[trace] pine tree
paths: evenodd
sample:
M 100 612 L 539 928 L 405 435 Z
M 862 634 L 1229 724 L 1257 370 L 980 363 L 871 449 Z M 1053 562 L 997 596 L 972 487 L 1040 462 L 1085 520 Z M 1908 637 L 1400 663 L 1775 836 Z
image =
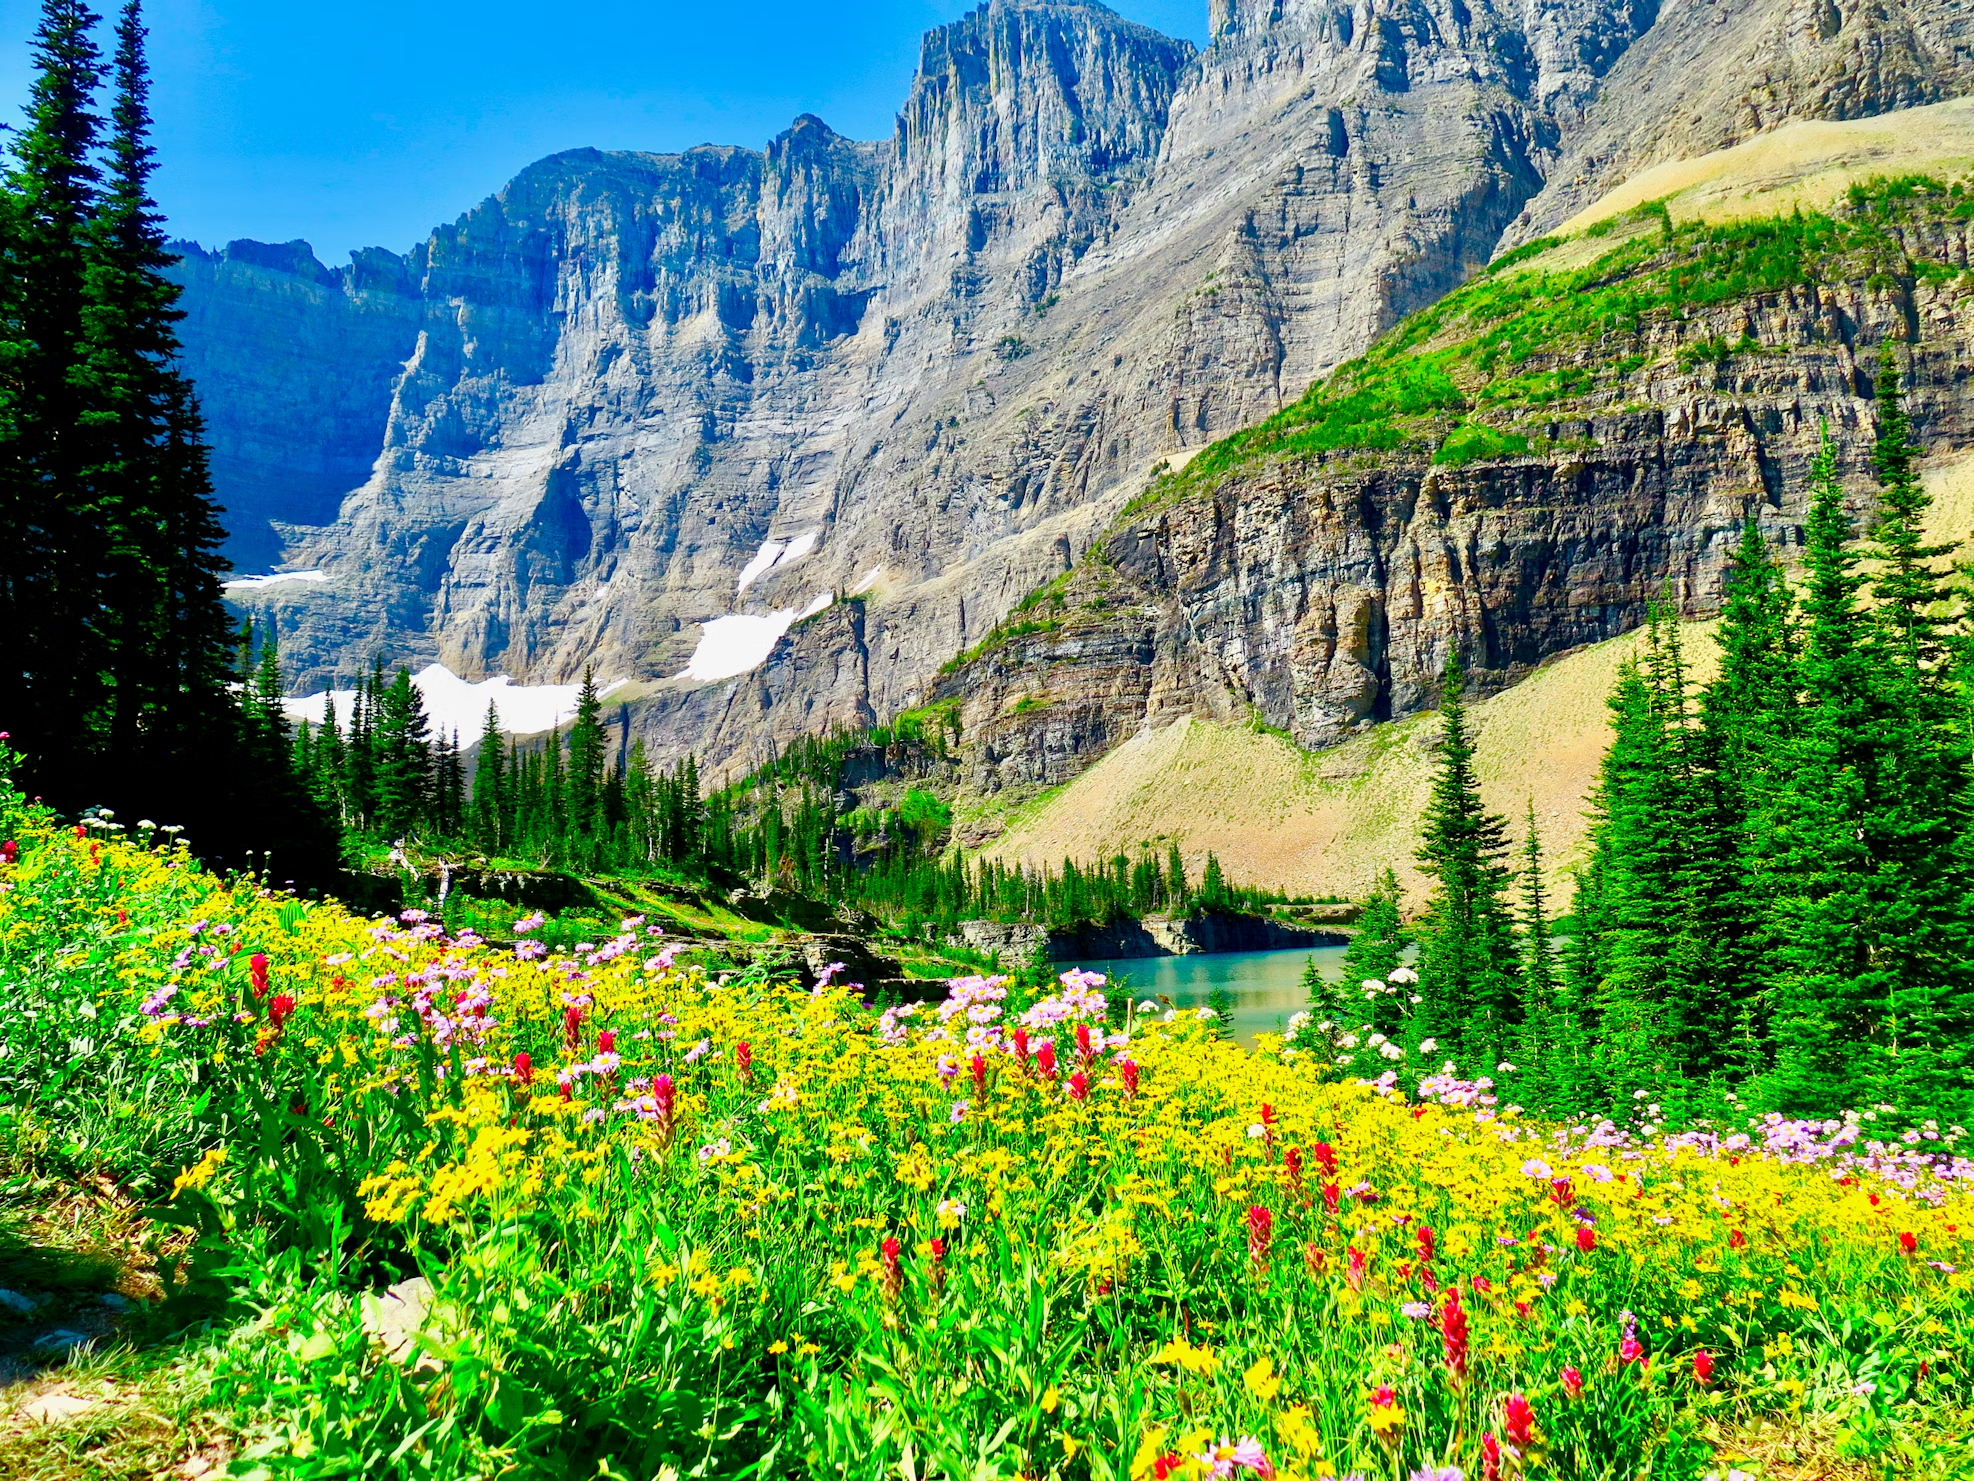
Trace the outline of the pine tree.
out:
M 568 734 L 567 821 L 569 834 L 589 851 L 603 830 L 603 786 L 608 744 L 601 718 L 601 705 L 591 668 L 586 667 L 575 717 Z
M 1786 750 L 1771 825 L 1770 877 L 1776 890 L 1777 972 L 1772 1008 L 1773 1068 L 1766 1098 L 1783 1109 L 1808 1111 L 1855 1104 L 1873 1076 L 1867 1065 L 1880 1016 L 1866 986 L 1871 969 L 1869 859 L 1859 826 L 1878 766 L 1879 716 L 1873 694 L 1872 657 L 1862 640 L 1867 622 L 1858 601 L 1865 583 L 1851 544 L 1855 529 L 1837 472 L 1836 452 L 1826 427 L 1812 471 L 1806 537 L 1802 722 Z
M 495 703 L 490 699 L 477 752 L 472 794 L 474 840 L 482 852 L 498 854 L 508 841 L 508 785 L 505 744 Z
M 155 764 L 152 749 L 171 750 L 176 694 L 184 680 L 173 647 L 173 527 L 165 508 L 180 491 L 170 488 L 166 460 L 177 397 L 176 287 L 164 274 L 173 260 L 149 186 L 154 167 L 140 7 L 131 0 L 120 17 L 115 65 L 117 95 L 108 150 L 109 169 L 89 237 L 82 365 L 78 369 L 94 409 L 87 432 L 106 544 L 103 601 L 108 617 L 112 745 L 123 765 Z
M 1870 554 L 1878 570 L 1869 581 L 1876 604 L 1876 624 L 1883 632 L 1887 655 L 1916 683 L 1927 684 L 1937 676 L 1943 651 L 1941 632 L 1946 622 L 1947 560 L 1958 549 L 1957 542 L 1927 543 L 1924 526 L 1931 501 L 1913 467 L 1920 450 L 1913 444 L 1910 419 L 1904 405 L 1895 343 L 1890 338 L 1882 343 L 1875 389 L 1879 423 L 1871 463 L 1880 488 Z
M 1436 886 L 1420 925 L 1419 990 L 1421 1008 L 1410 1020 L 1415 1041 L 1433 1037 L 1468 1073 L 1488 1072 L 1510 1045 L 1517 1017 L 1513 931 L 1504 898 L 1510 873 L 1501 861 L 1507 850 L 1505 821 L 1485 810 L 1480 798 L 1464 700 L 1465 673 L 1457 657 L 1449 660 L 1442 680 L 1440 765 L 1422 823 L 1418 860 Z
M 1210 910 L 1222 910 L 1228 907 L 1228 891 L 1221 864 L 1214 852 L 1209 850 L 1203 871 L 1198 900 L 1203 907 Z
M 1396 874 L 1388 865 L 1377 877 L 1363 903 L 1356 930 L 1346 947 L 1342 965 L 1342 979 L 1347 988 L 1358 988 L 1366 980 L 1385 981 L 1400 963 L 1411 940 L 1402 923 L 1402 897 Z
M 399 838 L 411 832 L 428 814 L 432 798 L 433 762 L 427 722 L 420 693 L 412 682 L 408 669 L 400 668 L 393 682 L 375 700 L 377 710 L 374 733 L 376 761 L 377 827 L 386 837 Z
M 75 796 L 98 762 L 107 734 L 109 652 L 101 587 L 106 537 L 85 426 L 94 409 L 82 369 L 90 236 L 101 180 L 94 156 L 101 121 L 92 109 L 104 66 L 90 32 L 99 18 L 77 0 L 44 0 L 32 50 L 35 70 L 25 128 L 14 135 L 12 291 L 18 322 L 6 369 L 11 414 L 4 425 L 4 502 L 0 547 L 0 627 L 18 667 L 10 682 L 15 744 L 25 752 L 36 789 L 58 798 Z

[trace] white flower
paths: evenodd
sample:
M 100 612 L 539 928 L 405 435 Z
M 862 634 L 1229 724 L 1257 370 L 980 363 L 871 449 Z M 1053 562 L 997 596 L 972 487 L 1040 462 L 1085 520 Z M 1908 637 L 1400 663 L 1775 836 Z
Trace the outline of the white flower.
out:
M 1389 975 L 1389 980 L 1393 982 L 1406 983 L 1416 982 L 1418 978 L 1416 971 L 1408 967 L 1401 966 L 1394 969 Z
M 1138 1011 L 1144 1013 L 1154 1013 L 1158 1011 L 1158 1006 L 1155 1000 L 1147 999 L 1138 1004 Z
M 1369 1046 L 1374 1048 L 1378 1048 L 1384 1045 L 1387 1041 L 1386 1037 L 1381 1033 L 1373 1033 L 1367 1041 Z
M 1388 1060 L 1396 1061 L 1405 1057 L 1405 1051 L 1398 1045 L 1388 1041 L 1379 1047 L 1379 1054 Z
M 1504 1060 L 1497 1065 L 1497 1073 L 1514 1073 L 1518 1068 L 1511 1063 Z
M 1436 1038 L 1429 1037 L 1421 1042 L 1420 1047 L 1422 1053 L 1427 1054 L 1432 1054 L 1436 1052 L 1438 1047 Z
M 1366 992 L 1367 996 L 1385 991 L 1386 985 L 1382 979 L 1364 979 L 1362 985 Z

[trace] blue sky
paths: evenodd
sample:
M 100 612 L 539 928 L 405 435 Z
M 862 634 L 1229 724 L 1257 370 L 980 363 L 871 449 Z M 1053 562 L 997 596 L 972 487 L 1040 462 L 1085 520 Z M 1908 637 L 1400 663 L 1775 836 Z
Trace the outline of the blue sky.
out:
M 709 141 L 758 147 L 805 110 L 858 138 L 886 136 L 916 61 L 919 34 L 972 8 L 961 0 L 565 0 L 342 0 L 326 5 L 287 0 L 148 0 L 161 166 L 158 192 L 176 233 L 213 245 L 242 235 L 278 241 L 305 237 L 333 265 L 359 245 L 403 250 L 498 188 L 528 161 L 581 145 L 670 151 Z M 0 114 L 15 119 L 27 85 L 26 46 L 39 14 L 37 0 L 0 0 Z M 1109 0 L 1120 14 L 1203 43 L 1207 0 Z

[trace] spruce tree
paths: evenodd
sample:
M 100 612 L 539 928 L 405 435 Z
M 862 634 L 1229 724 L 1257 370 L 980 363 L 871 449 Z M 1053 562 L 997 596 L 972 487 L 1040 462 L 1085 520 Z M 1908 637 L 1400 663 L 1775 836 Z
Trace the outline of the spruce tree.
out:
M 35 791 L 72 799 L 98 764 L 109 734 L 109 644 L 102 588 L 107 537 L 89 438 L 83 431 L 96 409 L 83 368 L 90 239 L 101 181 L 94 156 L 101 122 L 92 109 L 104 66 L 91 32 L 99 18 L 78 0 L 45 0 L 32 46 L 34 70 L 26 123 L 12 138 L 12 295 L 17 324 L 6 368 L 11 413 L 4 424 L 4 502 L 0 629 L 6 631 L 15 744 L 25 753 Z
M 1826 428 L 1812 471 L 1806 538 L 1801 721 L 1787 748 L 1770 824 L 1768 875 L 1776 889 L 1777 971 L 1772 1000 L 1772 1076 L 1765 1098 L 1786 1111 L 1816 1111 L 1859 1103 L 1873 1079 L 1882 1000 L 1869 986 L 1874 952 L 1870 890 L 1871 861 L 1860 825 L 1879 769 L 1881 728 L 1860 594 L 1866 582 L 1851 544 L 1855 531 L 1838 475 L 1836 451 Z
M 1943 649 L 1940 632 L 1946 623 L 1948 560 L 1958 548 L 1956 542 L 1930 543 L 1925 539 L 1925 517 L 1932 502 L 1914 468 L 1918 454 L 1903 396 L 1895 342 L 1888 339 L 1881 344 L 1875 389 L 1878 423 L 1871 464 L 1879 486 L 1877 513 L 1872 525 L 1870 555 L 1877 569 L 1869 581 L 1875 602 L 1876 625 L 1883 631 L 1886 655 L 1917 683 L 1927 685 L 1938 675 Z
M 473 836 L 478 847 L 487 854 L 499 853 L 508 840 L 505 822 L 508 813 L 506 751 L 496 706 L 490 698 L 478 747 L 472 788 Z
M 1355 989 L 1367 980 L 1385 981 L 1402 960 L 1410 939 L 1403 924 L 1401 891 L 1394 871 L 1388 866 L 1380 872 L 1364 900 L 1355 931 L 1347 945 L 1342 964 L 1343 983 Z
M 433 756 L 422 698 L 406 668 L 399 669 L 393 682 L 375 698 L 374 746 L 376 759 L 377 829 L 389 838 L 399 838 L 413 831 L 428 815 L 433 795 Z
M 604 778 L 608 745 L 601 717 L 601 705 L 591 668 L 585 668 L 575 719 L 568 732 L 567 825 L 570 836 L 588 852 L 603 830 Z
M 1414 1043 L 1430 1037 L 1469 1074 L 1488 1072 L 1509 1048 L 1518 1017 L 1513 932 L 1505 897 L 1510 873 L 1502 861 L 1507 849 L 1505 822 L 1482 805 L 1464 699 L 1465 671 L 1456 657 L 1448 661 L 1441 685 L 1441 760 L 1423 820 L 1418 862 L 1436 885 L 1420 924 L 1419 991 L 1423 1004 L 1410 1020 Z

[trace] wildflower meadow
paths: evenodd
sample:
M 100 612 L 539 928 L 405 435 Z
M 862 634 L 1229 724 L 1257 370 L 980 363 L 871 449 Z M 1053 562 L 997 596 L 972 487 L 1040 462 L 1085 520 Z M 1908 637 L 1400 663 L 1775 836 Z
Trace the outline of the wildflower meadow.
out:
M 205 871 L 161 831 L 100 818 L 66 826 L 9 791 L 0 801 L 0 969 L 5 979 L 0 1144 L 11 1163 L 108 1178 L 139 1191 L 156 1230 L 155 1288 L 117 1341 L 204 1355 L 198 1403 L 236 1437 L 227 1472 L 238 1476 L 1465 1477 L 1691 1478 L 1804 1473 L 1764 1469 L 1763 1436 L 1784 1435 L 1855 1471 L 1965 1474 L 1973 1204 L 1958 1130 L 1879 1115 L 1680 1129 L 1525 1118 L 1488 1077 L 1366 1078 L 1294 1038 L 1238 1047 L 1211 1016 L 1131 1003 L 1085 972 L 1024 1003 L 992 976 L 953 981 L 943 1002 L 876 1011 L 838 981 L 808 991 L 763 972 L 708 975 L 641 919 L 565 953 L 547 950 L 518 910 L 511 943 L 490 944 L 415 910 L 376 920 Z M 410 1319 L 379 1326 L 387 1288 Z

